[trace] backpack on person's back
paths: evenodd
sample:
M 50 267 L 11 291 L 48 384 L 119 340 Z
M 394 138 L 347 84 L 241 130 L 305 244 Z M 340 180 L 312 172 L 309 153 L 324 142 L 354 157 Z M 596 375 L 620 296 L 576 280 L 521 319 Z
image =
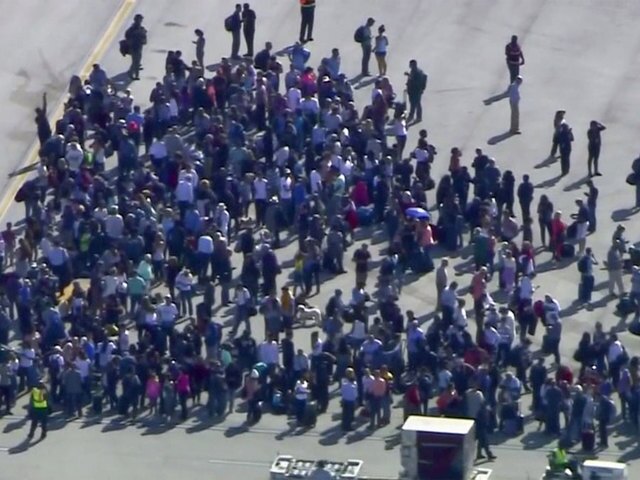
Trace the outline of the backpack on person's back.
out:
M 357 43 L 363 43 L 365 39 L 365 30 L 366 26 L 362 25 L 358 27 L 354 33 L 354 41 Z
M 227 32 L 229 32 L 233 31 L 234 24 L 234 20 L 233 15 L 231 15 L 227 17 L 224 22 L 224 27 Z

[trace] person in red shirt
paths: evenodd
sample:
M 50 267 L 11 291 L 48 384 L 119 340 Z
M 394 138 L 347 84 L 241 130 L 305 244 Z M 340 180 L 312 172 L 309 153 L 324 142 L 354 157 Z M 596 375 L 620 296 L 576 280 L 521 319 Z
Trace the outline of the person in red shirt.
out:
M 518 36 L 513 35 L 510 42 L 505 47 L 505 55 L 510 77 L 510 84 L 512 84 L 520 74 L 520 66 L 525 64 L 525 62 L 522 50 L 518 43 Z
M 562 219 L 562 215 L 559 211 L 554 214 L 553 219 L 551 223 L 551 243 L 553 247 L 554 259 L 559 260 L 561 257 L 563 243 L 565 238 L 566 226 Z
M 404 398 L 404 419 L 406 420 L 409 416 L 414 415 L 420 415 L 422 402 L 419 389 L 417 383 L 413 382 L 408 388 L 405 393 Z
M 574 376 L 571 370 L 568 366 L 564 365 L 559 365 L 556 374 L 556 382 L 559 384 L 565 381 L 569 385 L 573 385 Z

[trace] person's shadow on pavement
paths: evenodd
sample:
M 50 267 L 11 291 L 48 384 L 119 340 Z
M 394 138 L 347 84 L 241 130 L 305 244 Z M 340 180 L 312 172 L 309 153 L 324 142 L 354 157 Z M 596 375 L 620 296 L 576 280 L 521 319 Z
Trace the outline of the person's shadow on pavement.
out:
M 8 449 L 8 453 L 11 455 L 23 453 L 27 451 L 30 447 L 35 445 L 43 441 L 40 439 L 33 442 L 30 442 L 29 438 L 25 438 L 22 442 Z
M 504 92 L 497 94 L 487 98 L 487 99 L 483 100 L 484 105 L 488 106 L 489 105 L 496 102 L 504 99 L 508 97 L 509 95 L 508 89 L 504 91 Z

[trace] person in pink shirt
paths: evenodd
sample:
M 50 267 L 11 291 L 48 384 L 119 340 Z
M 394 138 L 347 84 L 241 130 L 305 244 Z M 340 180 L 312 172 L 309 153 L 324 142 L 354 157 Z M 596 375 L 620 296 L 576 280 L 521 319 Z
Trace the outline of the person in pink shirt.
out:
M 187 405 L 187 401 L 191 394 L 190 383 L 190 379 L 188 374 L 184 370 L 179 373 L 176 382 L 176 392 L 177 392 L 181 408 L 181 417 L 183 421 L 187 419 L 188 411 Z
M 482 328 L 481 322 L 483 318 L 484 308 L 484 304 L 486 297 L 487 291 L 488 271 L 487 267 L 483 266 L 473 275 L 471 282 L 471 292 L 474 302 L 474 310 L 476 321 L 478 325 L 478 331 L 481 332 Z
M 160 396 L 161 390 L 161 385 L 156 375 L 152 374 L 147 381 L 145 391 L 147 397 L 149 401 L 150 415 L 156 414 L 158 411 L 158 400 Z

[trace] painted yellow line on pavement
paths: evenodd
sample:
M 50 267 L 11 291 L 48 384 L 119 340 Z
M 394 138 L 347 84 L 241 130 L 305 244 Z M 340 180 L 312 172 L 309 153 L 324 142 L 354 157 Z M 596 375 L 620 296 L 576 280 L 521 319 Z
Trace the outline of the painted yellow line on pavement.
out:
M 99 62 L 100 58 L 102 58 L 114 40 L 117 34 L 135 6 L 137 0 L 123 0 L 118 10 L 91 52 L 86 61 L 81 68 L 79 74 L 81 78 L 87 77 L 92 69 L 92 65 Z M 28 173 L 28 166 L 38 161 L 39 142 L 35 140 L 23 162 L 17 167 L 15 171 L 22 171 L 11 178 L 0 201 L 0 220 L 6 215 L 14 200 L 16 194 L 23 183 Z M 67 96 L 67 92 L 64 92 L 58 102 L 57 109 L 49 116 L 52 123 L 57 121 L 64 114 L 64 102 Z

